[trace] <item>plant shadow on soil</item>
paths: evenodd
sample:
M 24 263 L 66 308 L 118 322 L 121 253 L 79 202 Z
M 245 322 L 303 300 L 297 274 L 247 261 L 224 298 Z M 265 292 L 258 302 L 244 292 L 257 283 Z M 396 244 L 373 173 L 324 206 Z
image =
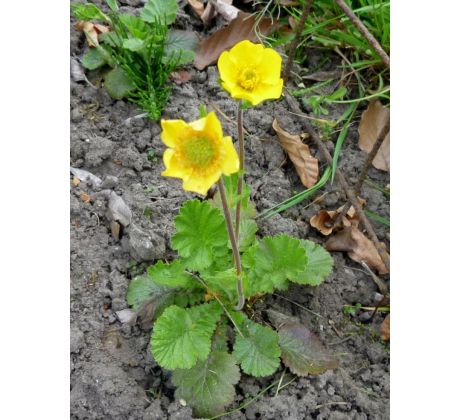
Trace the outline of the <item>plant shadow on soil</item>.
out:
M 150 332 L 120 323 L 115 313 L 126 308 L 126 290 L 134 269 L 158 259 L 172 259 L 175 255 L 168 245 L 173 229 L 173 218 L 184 201 L 195 196 L 180 189 L 180 181 L 161 177 L 163 145 L 160 139 L 160 125 L 143 118 L 132 118 L 141 112 L 131 103 L 112 100 L 103 89 L 97 89 L 84 82 L 71 81 L 71 166 L 87 170 L 98 176 L 126 202 L 133 212 L 133 220 L 118 242 L 112 235 L 106 216 L 107 202 L 89 183 L 71 184 L 70 198 L 71 240 L 71 419 L 192 419 L 192 410 L 175 399 L 169 373 L 159 368 L 150 355 Z M 383 345 L 378 338 L 378 328 L 384 317 L 379 313 L 369 324 L 360 324 L 357 319 L 343 313 L 343 305 L 358 303 L 372 306 L 377 288 L 370 277 L 355 263 L 341 253 L 334 253 L 334 271 L 320 287 L 292 286 L 282 296 L 317 313 L 321 318 L 278 296 L 270 296 L 256 302 L 254 309 L 260 315 L 267 309 L 275 309 L 309 324 L 322 340 L 340 358 L 340 368 L 320 375 L 297 379 L 276 395 L 276 386 L 243 410 L 224 417 L 230 419 L 389 419 L 389 345 Z M 247 167 L 247 182 L 258 210 L 262 211 L 286 199 L 303 188 L 291 163 L 287 160 L 271 126 L 275 115 L 285 130 L 294 133 L 302 131 L 296 117 L 289 113 L 283 100 L 267 103 L 245 112 Z M 199 104 L 205 103 L 209 111 L 215 106 L 233 120 L 221 119 L 224 131 L 236 139 L 236 105 L 219 86 L 217 68 L 212 66 L 201 72 L 189 67 L 192 80 L 173 89 L 171 97 L 163 113 L 163 118 L 181 118 L 189 121 L 199 118 Z M 273 235 L 281 232 L 322 243 L 325 239 L 309 226 L 308 219 L 321 207 L 308 200 L 268 220 L 259 220 L 259 234 Z M 366 155 L 358 149 L 357 125 L 355 123 L 343 148 L 339 166 L 349 178 L 357 177 Z M 282 368 L 270 378 L 254 378 L 243 375 L 237 390 L 237 398 L 227 409 L 235 408 L 281 377 Z M 384 216 L 389 217 L 389 204 L 382 193 L 365 186 L 362 195 L 367 201 L 367 208 Z M 328 191 L 321 208 L 334 209 L 344 202 L 338 184 L 328 184 L 323 191 Z M 71 55 L 81 56 L 84 46 L 84 38 L 71 27 Z M 388 181 L 388 176 L 371 168 L 370 178 L 384 186 Z M 376 232 L 382 241 L 385 236 L 385 227 L 376 225 Z M 86 203 L 79 196 L 84 192 L 93 199 Z M 293 377 L 287 370 L 284 383 Z

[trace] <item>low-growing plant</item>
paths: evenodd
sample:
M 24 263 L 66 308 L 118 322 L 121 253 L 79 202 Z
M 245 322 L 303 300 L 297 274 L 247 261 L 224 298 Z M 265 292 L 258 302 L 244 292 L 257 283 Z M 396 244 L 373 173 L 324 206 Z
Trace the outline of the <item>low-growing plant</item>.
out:
M 312 241 L 298 239 L 285 234 L 258 238 L 255 207 L 250 200 L 250 191 L 243 179 L 244 145 L 239 135 L 240 157 L 234 148 L 231 137 L 224 135 L 220 122 L 213 112 L 207 114 L 202 110 L 201 119 L 188 123 L 182 120 L 162 120 L 161 140 L 168 146 L 162 157 L 166 168 L 162 175 L 183 179 L 183 189 L 204 195 L 217 182 L 218 192 L 211 201 L 189 200 L 183 204 L 174 222 L 175 232 L 171 239 L 171 247 L 179 256 L 171 262 L 158 261 L 147 269 L 147 273 L 132 280 L 128 288 L 127 301 L 140 314 L 150 313 L 155 319 L 151 340 L 151 353 L 161 367 L 172 371 L 172 381 L 176 388 L 176 397 L 185 400 L 194 410 L 195 415 L 202 417 L 218 415 L 235 397 L 235 386 L 240 380 L 240 368 L 245 374 L 260 377 L 272 375 L 280 366 L 281 360 L 294 373 L 300 375 L 317 374 L 336 366 L 336 361 L 322 349 L 321 344 L 305 326 L 291 320 L 277 324 L 277 330 L 248 317 L 245 303 L 279 290 L 286 290 L 290 283 L 317 286 L 331 273 L 332 259 L 328 252 Z M 248 101 L 238 108 L 239 130 L 242 134 L 242 108 L 281 96 L 282 82 L 280 78 L 281 59 L 275 51 L 244 41 L 221 55 L 218 64 L 223 86 L 233 97 Z
M 135 103 L 146 112 L 151 119 L 158 120 L 170 94 L 169 76 L 176 67 L 192 61 L 198 40 L 194 32 L 168 29 L 175 20 L 178 6 L 176 0 L 148 0 L 140 12 L 139 17 L 121 13 L 116 0 L 105 0 L 111 12 L 105 13 L 92 3 L 71 5 L 75 17 L 81 22 L 102 22 L 105 26 L 96 26 L 96 31 L 92 25 L 80 25 L 91 47 L 82 57 L 82 65 L 89 70 L 104 68 L 108 69 L 104 76 L 104 85 L 110 95 L 116 99 L 126 98 Z

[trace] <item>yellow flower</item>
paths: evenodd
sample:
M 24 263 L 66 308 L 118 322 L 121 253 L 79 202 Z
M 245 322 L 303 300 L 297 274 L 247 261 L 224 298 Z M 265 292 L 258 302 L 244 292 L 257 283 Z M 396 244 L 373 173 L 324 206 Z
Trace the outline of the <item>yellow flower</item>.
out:
M 281 96 L 283 81 L 280 77 L 281 69 L 281 57 L 275 50 L 263 47 L 261 44 L 255 44 L 247 40 L 240 42 L 228 51 L 223 52 L 218 59 L 218 66 L 223 88 L 229 92 L 233 98 L 247 100 L 254 106 L 267 99 L 276 99 Z
M 183 180 L 183 189 L 205 195 L 211 186 L 218 181 L 222 174 L 227 175 L 233 174 L 239 170 L 239 159 L 230 136 L 223 136 L 222 127 L 214 112 L 210 112 L 207 116 L 198 120 L 188 123 L 182 120 L 161 120 L 162 129 L 161 138 L 168 148 L 163 155 L 163 160 L 167 170 L 161 172 L 163 176 L 175 177 Z

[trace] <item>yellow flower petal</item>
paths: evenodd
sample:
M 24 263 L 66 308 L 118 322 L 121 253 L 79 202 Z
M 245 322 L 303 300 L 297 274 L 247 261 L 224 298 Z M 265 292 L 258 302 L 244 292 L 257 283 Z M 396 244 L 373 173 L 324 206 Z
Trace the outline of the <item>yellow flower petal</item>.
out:
M 161 138 L 164 144 L 169 147 L 175 147 L 177 143 L 185 134 L 188 129 L 188 125 L 182 120 L 161 120 L 161 126 L 163 130 L 161 134 Z
M 257 66 L 261 62 L 263 55 L 264 47 L 260 44 L 255 44 L 248 40 L 243 40 L 230 49 L 229 54 L 230 54 L 230 58 L 239 68 L 244 62 L 244 66 Z
M 247 100 L 254 106 L 267 99 L 278 99 L 281 95 L 283 82 L 280 77 L 282 60 L 280 55 L 274 50 L 269 48 L 265 48 L 260 44 L 254 44 L 248 40 L 244 40 L 237 44 L 227 52 L 222 53 L 218 61 L 218 66 L 223 88 L 228 91 L 233 98 Z
M 254 98 L 256 98 L 257 103 L 252 105 L 255 105 L 260 102 L 266 99 L 276 99 L 280 97 L 282 93 L 283 85 L 283 80 L 280 78 L 277 84 L 259 84 L 253 92 Z
M 280 79 L 281 71 L 282 60 L 280 55 L 275 51 L 266 47 L 263 52 L 263 59 L 258 67 L 260 74 L 261 79 L 265 83 L 270 84 L 274 84 L 278 83 Z
M 191 176 L 183 182 L 183 189 L 187 191 L 197 192 L 198 194 L 206 195 L 209 189 L 218 181 L 221 176 L 220 171 L 204 177 L 197 177 Z
M 183 188 L 188 191 L 192 191 L 205 195 L 211 186 L 219 179 L 223 172 L 229 175 L 238 171 L 239 163 L 237 154 L 232 143 L 231 137 L 223 137 L 222 127 L 215 114 L 211 112 L 205 117 L 190 123 L 182 122 L 178 125 L 178 120 L 162 121 L 162 127 L 167 133 L 163 132 L 161 138 L 174 146 L 165 150 L 163 158 L 166 169 L 162 172 L 162 176 L 169 176 L 183 179 Z
M 219 57 L 217 64 L 218 69 L 220 75 L 222 79 L 227 81 L 232 80 L 239 71 L 237 66 L 228 51 L 224 51 Z
M 240 166 L 239 163 L 239 159 L 231 138 L 230 136 L 227 136 L 222 139 L 224 155 L 221 167 L 224 175 L 230 175 L 238 171 Z

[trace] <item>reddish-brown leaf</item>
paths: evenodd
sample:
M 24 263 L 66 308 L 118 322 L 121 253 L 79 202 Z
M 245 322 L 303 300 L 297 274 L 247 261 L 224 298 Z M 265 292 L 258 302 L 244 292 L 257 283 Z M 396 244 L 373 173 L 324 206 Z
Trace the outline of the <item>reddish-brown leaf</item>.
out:
M 390 111 L 388 108 L 384 108 L 378 99 L 370 102 L 368 108 L 363 112 L 358 130 L 359 134 L 359 147 L 364 151 L 368 153 L 370 152 L 381 130 L 389 117 Z M 390 171 L 390 133 L 388 133 L 383 142 L 372 163 L 375 168 L 386 171 Z
M 81 193 L 80 195 L 80 199 L 85 203 L 89 203 L 91 200 L 91 199 L 90 195 L 89 195 L 85 193 Z
M 189 72 L 185 70 L 180 70 L 171 73 L 171 77 L 174 83 L 178 85 L 180 85 L 190 80 L 191 76 Z
M 327 240 L 324 247 L 329 251 L 340 251 L 347 252 L 349 257 L 355 261 L 360 262 L 365 262 L 368 266 L 377 270 L 381 274 L 387 274 L 388 270 L 382 260 L 377 250 L 372 241 L 367 238 L 357 227 L 352 225 L 345 228 Z
M 288 153 L 289 157 L 293 163 L 303 185 L 309 188 L 316 184 L 319 172 L 318 160 L 311 155 L 308 145 L 304 144 L 301 139 L 300 135 L 293 135 L 282 129 L 276 119 L 273 122 L 272 126 L 278 136 L 280 143 L 284 150 Z
M 222 52 L 229 49 L 239 42 L 246 39 L 255 42 L 260 42 L 254 30 L 255 21 L 256 17 L 240 11 L 237 18 L 230 22 L 227 26 L 220 29 L 215 32 L 209 37 L 202 41 L 199 48 L 194 61 L 194 65 L 197 69 L 202 70 L 208 66 L 215 63 Z M 275 28 L 270 18 L 263 18 L 258 26 L 257 31 L 263 35 L 267 35 L 272 32 Z
M 390 340 L 390 314 L 388 314 L 385 318 L 380 327 L 380 335 L 383 341 L 388 341 Z

